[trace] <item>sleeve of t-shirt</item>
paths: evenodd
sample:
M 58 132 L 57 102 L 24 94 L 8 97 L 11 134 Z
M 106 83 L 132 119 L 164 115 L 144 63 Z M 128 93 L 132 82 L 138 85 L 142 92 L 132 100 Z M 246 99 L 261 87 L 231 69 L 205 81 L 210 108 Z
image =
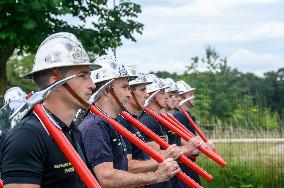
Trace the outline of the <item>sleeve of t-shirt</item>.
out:
M 4 184 L 19 183 L 32 184 L 36 184 L 40 186 L 45 164 L 45 160 L 47 157 L 47 152 L 43 146 L 43 142 L 40 135 L 29 129 L 25 128 L 19 128 L 14 131 L 12 137 L 8 134 L 5 140 L 1 149 L 2 156 L 1 162 L 2 164 L 1 169 L 1 173 Z
M 176 112 L 178 113 L 174 113 L 174 117 L 181 123 L 190 131 L 195 135 L 196 135 L 196 133 L 192 126 L 190 124 L 188 120 L 185 115 L 181 112 Z
M 101 121 L 92 124 L 87 127 L 83 132 L 82 137 L 86 154 L 88 160 L 92 167 L 93 168 L 97 165 L 102 163 L 105 162 L 113 162 L 113 157 L 111 145 L 111 137 L 107 130 L 106 125 Z
M 159 129 L 158 128 L 158 127 L 155 122 L 151 119 L 150 118 L 147 118 L 143 119 L 139 120 L 139 121 L 152 131 L 156 134 L 160 136 L 162 136 L 159 134 L 161 134 Z M 145 142 L 152 142 L 153 140 L 146 135 L 147 134 L 142 133 L 143 137 L 145 138 Z

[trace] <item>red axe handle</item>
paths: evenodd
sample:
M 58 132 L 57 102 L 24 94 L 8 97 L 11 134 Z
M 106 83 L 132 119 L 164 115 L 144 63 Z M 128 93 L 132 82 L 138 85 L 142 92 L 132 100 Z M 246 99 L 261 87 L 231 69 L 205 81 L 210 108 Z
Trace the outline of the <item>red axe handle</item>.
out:
M 204 141 L 205 143 L 209 141 L 208 139 L 199 128 L 189 115 L 184 108 L 185 107 L 180 106 L 182 107 L 179 107 L 179 108 L 184 115 L 185 115 L 189 122 L 192 126 L 194 129 Z M 221 156 L 215 151 L 213 151 L 213 152 L 221 158 Z
M 48 131 L 50 135 L 55 141 L 57 145 L 72 165 L 77 173 L 88 188 L 101 188 L 101 187 L 94 177 L 78 154 L 65 136 L 61 130 L 57 128 L 55 124 L 49 119 L 44 110 L 42 104 L 38 103 L 40 104 L 35 105 L 33 109 L 35 113 L 45 127 Z
M 184 108 L 185 107 L 180 106 L 182 107 L 179 107 L 179 110 L 184 114 L 191 125 L 198 134 L 204 141 L 204 142 L 208 142 L 208 139 L 207 138 L 195 123 L 189 115 Z
M 192 137 L 196 136 L 190 131 L 181 123 L 171 114 L 168 113 L 167 116 L 168 117 L 172 120 L 177 124 L 178 124 L 178 128 L 180 129 L 185 133 Z
M 108 121 L 113 127 L 117 132 L 126 138 L 150 156 L 159 163 L 161 163 L 165 160 L 164 159 L 158 152 L 154 150 L 149 146 L 138 138 L 133 134 L 131 133 L 125 128 L 113 119 L 108 116 L 101 111 L 96 107 L 94 105 L 90 105 L 89 109 L 92 113 L 100 116 Z M 179 173 L 175 175 L 182 181 L 191 187 L 201 188 L 201 186 L 182 172 L 179 172 Z
M 141 131 L 143 132 L 154 141 L 159 144 L 162 148 L 167 149 L 170 145 L 157 135 L 144 125 L 128 113 L 124 111 L 122 111 L 121 114 L 125 119 Z M 203 177 L 208 181 L 211 181 L 213 177 L 200 167 L 196 164 L 183 155 L 184 156 L 179 157 L 179 160 L 193 170 Z
M 163 124 L 169 129 L 174 132 L 179 136 L 188 142 L 189 141 L 191 137 L 186 134 L 179 129 L 163 118 L 158 114 L 154 112 L 150 109 L 147 107 L 143 110 L 146 112 L 154 118 L 156 119 Z M 200 146 L 196 148 L 198 149 L 207 156 L 213 160 L 217 163 L 222 166 L 225 166 L 226 164 L 226 162 L 213 152 L 208 150 L 205 148 L 201 146 Z

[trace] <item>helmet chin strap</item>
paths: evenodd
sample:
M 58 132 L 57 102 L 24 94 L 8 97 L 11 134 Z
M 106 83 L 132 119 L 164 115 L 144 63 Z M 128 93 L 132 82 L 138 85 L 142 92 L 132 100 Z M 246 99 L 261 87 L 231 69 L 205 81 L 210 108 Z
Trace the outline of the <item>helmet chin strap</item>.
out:
M 63 85 L 72 96 L 78 101 L 82 104 L 85 109 L 88 109 L 89 105 L 88 102 L 87 102 L 80 97 L 68 84 L 69 83 L 66 83 Z M 55 76 L 58 80 L 62 79 L 62 75 L 58 69 L 52 69 L 52 71 Z
M 136 96 L 133 91 L 130 91 L 131 94 L 137 107 L 141 110 L 143 109 L 138 100 Z
M 154 99 L 161 110 L 162 109 L 164 108 L 159 102 L 156 98 L 156 97 L 155 95 Z
M 109 87 L 109 90 L 112 96 L 122 111 L 126 111 L 125 107 L 123 105 L 115 93 L 113 89 L 113 87 Z
M 189 100 L 187 103 L 190 108 L 194 107 L 193 106 L 193 105 Z
M 169 111 L 172 110 L 174 110 L 167 104 L 166 103 L 167 108 Z

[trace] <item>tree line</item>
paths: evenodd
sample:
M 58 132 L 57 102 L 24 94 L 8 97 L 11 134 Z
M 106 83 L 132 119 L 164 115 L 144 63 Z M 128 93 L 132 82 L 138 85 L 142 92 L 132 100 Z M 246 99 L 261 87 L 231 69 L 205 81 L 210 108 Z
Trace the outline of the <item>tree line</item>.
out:
M 201 124 L 218 124 L 224 126 L 230 126 L 247 128 L 266 129 L 280 129 L 284 127 L 284 67 L 274 71 L 265 72 L 264 75 L 260 77 L 252 73 L 243 73 L 228 66 L 227 58 L 222 58 L 212 46 L 206 47 L 204 57 L 192 57 L 183 74 L 170 73 L 165 71 L 155 72 L 158 76 L 163 78 L 170 77 L 177 81 L 183 79 L 193 87 L 198 89 L 195 90 L 196 100 L 196 107 L 191 110 L 198 116 Z M 207 70 L 202 72 L 197 70 L 197 65 L 204 64 L 207 68 Z

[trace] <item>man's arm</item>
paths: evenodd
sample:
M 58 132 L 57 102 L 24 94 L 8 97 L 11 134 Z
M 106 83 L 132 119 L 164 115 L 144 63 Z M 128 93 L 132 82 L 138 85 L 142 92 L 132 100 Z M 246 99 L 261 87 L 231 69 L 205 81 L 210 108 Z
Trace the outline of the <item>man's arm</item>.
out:
M 132 159 L 132 154 L 128 154 L 127 156 L 128 160 L 128 171 L 135 174 L 137 173 L 141 173 L 145 172 L 154 171 L 158 168 L 158 164 L 155 160 L 151 159 L 147 160 L 136 160 Z
M 182 140 L 182 146 L 180 146 L 180 148 L 182 151 L 184 155 L 188 156 L 192 155 L 196 155 L 200 154 L 200 151 L 196 148 L 198 147 L 205 144 L 200 137 L 195 137 L 191 138 L 188 142 L 183 142 Z
M 40 188 L 40 185 L 30 184 L 8 184 L 3 186 L 5 187 L 3 188 Z
M 135 174 L 113 168 L 113 163 L 111 162 L 105 162 L 97 165 L 93 168 L 97 178 L 101 186 L 107 188 L 125 187 L 129 188 L 132 187 L 136 187 L 153 184 L 166 181 L 168 180 L 180 171 L 180 169 L 177 163 L 172 158 L 168 158 L 170 159 L 166 159 L 163 163 L 161 163 L 156 171 L 141 173 Z
M 170 145 L 166 150 L 162 150 L 160 149 L 160 145 L 153 141 L 149 142 L 146 143 L 153 149 L 160 153 L 165 159 L 169 158 L 173 158 L 174 160 L 178 159 L 182 154 L 183 156 L 183 152 L 180 148 L 180 147 L 174 144 Z

